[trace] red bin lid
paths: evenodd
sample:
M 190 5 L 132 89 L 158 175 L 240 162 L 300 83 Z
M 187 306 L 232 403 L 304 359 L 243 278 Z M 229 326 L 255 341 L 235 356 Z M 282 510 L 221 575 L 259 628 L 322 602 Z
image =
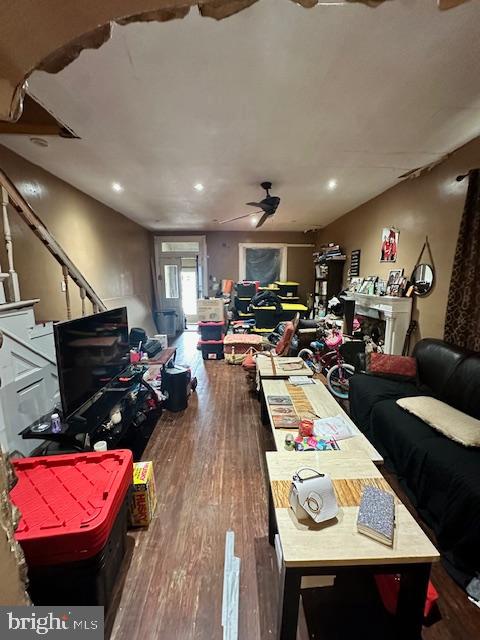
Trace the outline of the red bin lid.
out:
M 200 321 L 197 323 L 199 327 L 221 327 L 226 323 L 223 321 Z
M 10 494 L 12 502 L 20 509 L 21 517 L 15 536 L 23 549 L 29 565 L 50 565 L 86 559 L 94 556 L 105 546 L 118 513 L 132 481 L 133 467 L 131 450 L 113 450 L 104 452 L 95 452 L 26 458 L 12 460 L 18 481 Z

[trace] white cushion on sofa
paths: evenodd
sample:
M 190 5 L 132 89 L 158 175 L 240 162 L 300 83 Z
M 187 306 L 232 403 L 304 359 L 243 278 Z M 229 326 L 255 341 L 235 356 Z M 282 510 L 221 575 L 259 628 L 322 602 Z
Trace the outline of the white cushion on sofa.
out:
M 449 438 L 458 442 L 463 445 L 471 447 L 480 447 L 480 421 L 454 408 L 449 405 L 434 398 L 426 396 L 418 396 L 404 398 L 397 400 L 397 404 L 408 412 L 413 414 Z

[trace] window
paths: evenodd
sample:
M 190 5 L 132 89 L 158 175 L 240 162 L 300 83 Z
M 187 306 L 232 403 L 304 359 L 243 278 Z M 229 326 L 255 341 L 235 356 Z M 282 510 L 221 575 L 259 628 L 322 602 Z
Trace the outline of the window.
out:
M 259 281 L 262 286 L 272 283 L 280 279 L 281 265 L 281 249 L 271 248 L 246 248 L 245 280 Z
M 195 253 L 199 253 L 200 249 L 200 243 L 197 241 L 161 241 L 161 249 L 162 253 L 188 253 L 190 252 Z
M 262 243 L 248 244 L 239 243 L 239 271 L 240 279 L 259 281 L 262 286 L 275 282 L 277 280 L 286 280 L 287 273 L 287 246 L 280 244 L 266 244 Z
M 178 274 L 178 270 L 177 265 L 164 265 L 165 296 L 165 298 L 172 299 L 179 299 Z

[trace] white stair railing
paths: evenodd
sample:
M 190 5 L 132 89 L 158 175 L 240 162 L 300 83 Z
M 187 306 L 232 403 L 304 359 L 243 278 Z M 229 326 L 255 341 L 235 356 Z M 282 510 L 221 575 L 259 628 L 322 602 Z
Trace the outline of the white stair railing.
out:
M 17 302 L 21 300 L 18 276 L 14 268 L 13 245 L 8 210 L 9 204 L 14 208 L 22 219 L 40 240 L 50 253 L 61 266 L 63 278 L 67 318 L 71 320 L 72 310 L 69 283 L 71 279 L 78 286 L 81 303 L 82 316 L 86 314 L 86 300 L 90 301 L 94 313 L 106 310 L 106 306 L 82 274 L 28 203 L 23 197 L 9 177 L 0 168 L 0 181 L 2 216 L 4 235 L 8 265 L 8 273 L 1 273 L 0 267 L 0 304 L 6 300 L 3 282 L 7 283 L 8 302 Z
M 18 277 L 14 267 L 12 238 L 8 213 L 8 204 L 9 200 L 7 190 L 2 186 L 0 187 L 1 195 L 2 218 L 8 265 L 8 278 L 5 278 L 7 284 L 9 301 L 14 302 L 20 301 L 20 293 Z M 3 278 L 2 280 L 2 287 L 3 285 Z

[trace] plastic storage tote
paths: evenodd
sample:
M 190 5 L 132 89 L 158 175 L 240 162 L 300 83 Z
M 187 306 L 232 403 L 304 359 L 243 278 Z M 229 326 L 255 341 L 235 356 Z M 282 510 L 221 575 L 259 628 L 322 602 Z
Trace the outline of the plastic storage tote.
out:
M 274 282 L 278 287 L 278 295 L 282 297 L 298 297 L 298 290 L 299 282 L 284 281 L 286 282 L 279 281 Z
M 37 605 L 104 605 L 107 609 L 126 547 L 128 498 L 133 472 L 131 451 L 124 450 L 107 451 L 16 459 L 13 464 L 18 480 L 10 495 L 12 501 L 19 509 L 22 515 L 15 536 L 22 547 L 28 564 L 29 590 L 33 603 Z
M 253 281 L 243 281 L 236 283 L 236 291 L 238 297 L 246 297 L 251 298 L 256 295 L 259 282 Z
M 202 352 L 202 356 L 204 360 L 219 360 L 224 358 L 224 348 L 223 339 L 221 340 L 207 340 L 209 341 L 200 340 L 198 343 L 198 347 Z
M 198 329 L 200 333 L 201 340 L 220 340 L 224 338 L 225 332 L 225 322 L 215 322 L 212 321 L 208 322 L 198 322 Z

